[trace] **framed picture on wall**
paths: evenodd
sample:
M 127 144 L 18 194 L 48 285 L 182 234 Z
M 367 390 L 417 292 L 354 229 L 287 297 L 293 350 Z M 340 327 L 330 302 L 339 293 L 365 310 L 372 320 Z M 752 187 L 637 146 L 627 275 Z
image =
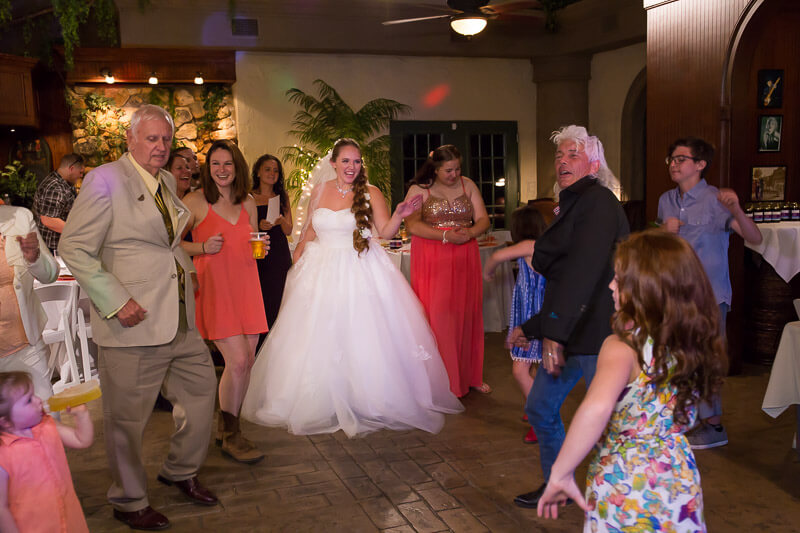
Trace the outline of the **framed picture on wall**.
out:
M 752 188 L 751 201 L 780 201 L 784 200 L 787 169 L 787 166 L 752 167 Z
M 781 136 L 783 115 L 761 115 L 759 118 L 759 129 L 758 152 L 779 152 L 781 147 Z
M 781 69 L 763 69 L 758 71 L 758 106 L 761 108 L 782 108 L 782 102 L 784 79 L 784 71 Z

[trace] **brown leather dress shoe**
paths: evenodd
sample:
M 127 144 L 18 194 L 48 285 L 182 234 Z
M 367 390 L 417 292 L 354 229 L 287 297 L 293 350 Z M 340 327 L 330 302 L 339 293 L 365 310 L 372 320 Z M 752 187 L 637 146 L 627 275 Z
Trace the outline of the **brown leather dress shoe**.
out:
M 170 486 L 174 485 L 185 495 L 195 503 L 202 505 L 212 506 L 218 504 L 218 498 L 209 490 L 201 485 L 198 480 L 197 476 L 185 480 L 177 481 L 170 480 L 161 475 L 157 475 L 157 480 L 164 484 Z
M 170 527 L 170 523 L 167 517 L 156 511 L 152 507 L 148 506 L 143 509 L 131 512 L 127 512 L 114 509 L 113 514 L 114 518 L 124 523 L 133 529 L 151 531 L 168 529 Z

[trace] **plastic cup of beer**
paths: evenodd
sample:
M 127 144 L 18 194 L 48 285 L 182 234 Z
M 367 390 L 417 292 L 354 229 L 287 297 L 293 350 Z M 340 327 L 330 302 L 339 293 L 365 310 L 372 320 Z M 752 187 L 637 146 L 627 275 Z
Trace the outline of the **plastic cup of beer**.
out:
M 253 259 L 263 259 L 266 255 L 266 232 L 250 232 L 250 242 Z
M 91 380 L 68 388 L 59 393 L 52 396 L 48 399 L 49 412 L 56 412 L 80 405 L 101 397 L 101 392 L 100 385 L 98 380 Z

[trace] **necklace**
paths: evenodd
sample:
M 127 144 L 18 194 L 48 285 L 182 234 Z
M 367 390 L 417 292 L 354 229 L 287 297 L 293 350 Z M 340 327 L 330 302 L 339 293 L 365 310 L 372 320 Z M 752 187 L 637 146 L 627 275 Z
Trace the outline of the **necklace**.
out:
M 337 190 L 340 194 L 342 198 L 346 198 L 345 197 L 347 193 L 352 191 L 353 188 L 352 185 L 348 188 L 344 188 L 339 186 L 338 179 L 336 182 L 336 188 Z

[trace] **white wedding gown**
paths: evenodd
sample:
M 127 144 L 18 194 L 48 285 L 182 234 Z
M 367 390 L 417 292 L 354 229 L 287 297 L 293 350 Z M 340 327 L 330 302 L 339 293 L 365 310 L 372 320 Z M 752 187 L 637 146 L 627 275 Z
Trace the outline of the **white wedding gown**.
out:
M 449 389 L 449 380 L 422 307 L 406 280 L 379 245 L 373 243 L 359 256 L 353 247 L 354 216 L 349 209 L 335 211 L 319 207 L 313 214 L 313 224 L 318 239 L 308 242 L 301 258 L 289 271 L 279 315 L 256 359 L 241 412 L 244 418 L 263 425 L 287 427 L 292 434 L 330 433 L 341 429 L 350 437 L 385 428 L 396 430 L 416 428 L 435 433 L 443 427 L 445 413 L 458 413 L 464 408 Z

